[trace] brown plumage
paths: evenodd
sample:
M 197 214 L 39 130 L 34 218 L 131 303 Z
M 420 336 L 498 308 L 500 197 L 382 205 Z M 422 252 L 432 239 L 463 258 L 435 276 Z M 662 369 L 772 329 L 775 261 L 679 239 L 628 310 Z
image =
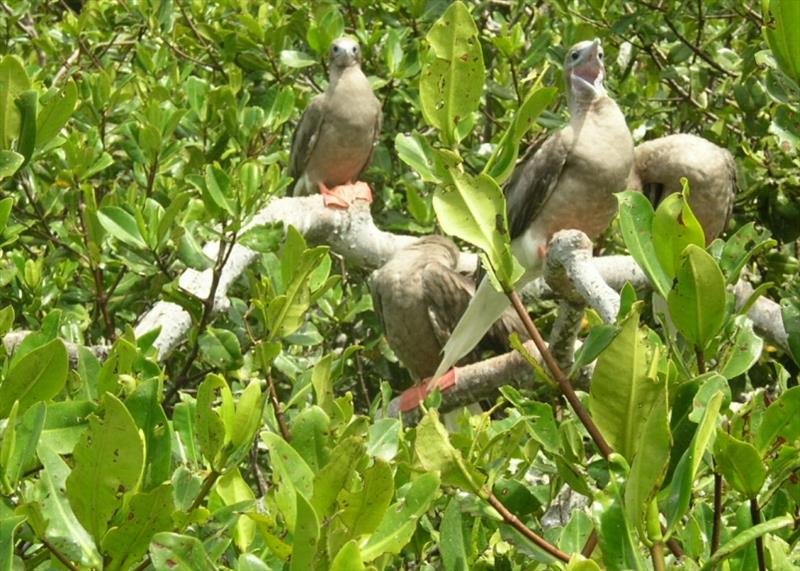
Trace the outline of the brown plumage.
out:
M 374 308 L 381 320 L 388 343 L 402 363 L 417 381 L 433 375 L 441 358 L 441 350 L 466 308 L 475 290 L 474 281 L 456 271 L 459 251 L 452 241 L 444 237 L 435 235 L 425 237 L 398 252 L 382 267 L 371 274 L 370 285 Z M 477 348 L 458 362 L 462 364 L 477 361 L 482 350 L 508 351 L 508 336 L 515 331 L 524 338 L 524 328 L 517 315 L 509 308 L 489 330 Z
M 687 178 L 690 190 L 689 203 L 692 210 L 704 228 L 707 243 L 711 242 L 725 230 L 732 211 L 737 185 L 736 163 L 728 150 L 720 147 L 703 138 L 689 134 L 674 134 L 643 143 L 635 147 L 635 163 L 628 182 L 629 189 L 642 191 L 656 207 L 665 197 L 682 189 L 680 178 Z

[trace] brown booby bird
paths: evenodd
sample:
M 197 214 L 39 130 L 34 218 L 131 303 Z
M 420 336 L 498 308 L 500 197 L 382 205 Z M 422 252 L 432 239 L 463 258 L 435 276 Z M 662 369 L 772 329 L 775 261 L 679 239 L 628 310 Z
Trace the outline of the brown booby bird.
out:
M 690 134 L 674 134 L 642 143 L 635 148 L 635 161 L 628 184 L 629 189 L 642 191 L 656 207 L 665 197 L 682 189 L 681 178 L 685 177 L 688 181 L 690 191 L 688 201 L 693 212 L 703 227 L 708 244 L 723 232 L 731 215 L 737 186 L 736 162 L 730 152 L 701 137 Z
M 604 88 L 604 54 L 599 40 L 578 42 L 569 49 L 565 57 L 564 70 L 571 118 L 569 124 L 549 137 L 540 145 L 532 150 L 515 171 L 506 189 L 507 207 L 512 250 L 526 271 L 517 286 L 521 287 L 541 274 L 547 244 L 554 233 L 563 229 L 579 229 L 594 239 L 607 228 L 616 213 L 617 203 L 613 194 L 623 190 L 633 163 L 633 142 L 624 117 L 617 105 Z M 484 278 L 467 310 L 445 346 L 442 359 L 434 376 L 433 383 L 474 347 L 509 304 L 507 297 L 493 288 L 489 280 Z
M 422 238 L 396 253 L 384 266 L 374 272 L 369 279 L 374 308 L 380 319 L 388 342 L 398 358 L 417 381 L 432 376 L 440 361 L 442 348 L 467 307 L 475 291 L 474 281 L 456 271 L 460 251 L 450 239 L 434 235 Z M 513 331 L 525 338 L 524 327 L 516 314 L 509 307 L 491 327 L 478 345 L 477 350 L 460 359 L 460 363 L 474 362 L 480 358 L 480 351 L 489 349 L 499 352 L 509 351 L 508 337 Z
M 347 208 L 356 200 L 371 202 L 372 198 L 369 186 L 358 179 L 369 164 L 380 133 L 382 116 L 381 106 L 361 68 L 361 51 L 358 43 L 350 38 L 338 38 L 331 46 L 329 64 L 329 84 L 325 92 L 316 96 L 304 112 L 293 137 L 289 173 L 296 181 L 293 194 L 299 196 L 311 194 L 319 190 L 327 206 Z

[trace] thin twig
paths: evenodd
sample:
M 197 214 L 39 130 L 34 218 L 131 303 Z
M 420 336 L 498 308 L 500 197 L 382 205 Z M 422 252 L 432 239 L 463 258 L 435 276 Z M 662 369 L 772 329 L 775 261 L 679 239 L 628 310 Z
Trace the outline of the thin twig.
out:
M 79 571 L 78 567 L 74 565 L 66 555 L 61 552 L 57 547 L 46 538 L 42 537 L 43 538 L 39 538 L 42 543 L 64 566 L 71 571 Z
M 291 442 L 291 433 L 286 422 L 277 393 L 274 381 L 271 375 L 268 375 L 267 379 L 269 388 L 270 401 L 277 419 L 282 436 L 286 442 Z
M 710 555 L 713 555 L 718 549 L 720 541 L 721 520 L 722 502 L 722 476 L 716 472 L 714 474 L 714 489 L 713 512 L 712 534 L 710 550 Z
M 756 549 L 759 571 L 766 571 L 765 555 L 763 541 L 763 536 L 758 536 L 755 540 Z M 761 522 L 760 510 L 757 498 L 752 498 L 750 501 L 750 507 L 752 523 L 753 527 L 759 525 Z
M 493 494 L 489 493 L 487 499 L 490 504 L 502 516 L 505 521 L 523 535 L 549 554 L 563 562 L 567 563 L 571 560 L 568 555 L 531 530 L 503 505 L 501 501 Z
M 730 77 L 734 77 L 735 75 L 722 67 L 701 49 L 680 33 L 670 19 L 665 16 L 664 20 L 666 24 L 679 40 L 688 47 L 699 57 L 709 65 L 721 73 Z
M 115 336 L 115 328 L 113 319 L 109 312 L 102 271 L 92 260 L 90 255 L 88 261 L 90 270 L 93 276 L 96 296 L 96 303 L 104 320 L 106 332 L 106 338 L 113 343 Z M 85 216 L 85 205 L 82 192 L 79 192 L 79 217 L 81 232 L 87 251 L 89 251 L 91 247 Z
M 507 294 L 514 308 L 525 326 L 527 331 L 540 353 L 544 362 L 555 378 L 563 394 L 584 426 L 603 456 L 607 459 L 613 451 L 578 398 L 571 384 L 559 367 L 553 356 L 538 330 L 525 309 L 517 293 L 513 290 Z

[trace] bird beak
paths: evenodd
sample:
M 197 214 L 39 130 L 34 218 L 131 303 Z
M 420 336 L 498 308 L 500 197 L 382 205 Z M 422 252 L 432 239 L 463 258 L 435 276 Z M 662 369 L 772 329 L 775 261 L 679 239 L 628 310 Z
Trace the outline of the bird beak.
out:
M 604 66 L 602 61 L 599 56 L 601 47 L 599 38 L 595 38 L 591 45 L 586 48 L 581 57 L 572 70 L 572 78 L 584 82 L 596 92 L 602 89 L 602 85 L 604 78 Z

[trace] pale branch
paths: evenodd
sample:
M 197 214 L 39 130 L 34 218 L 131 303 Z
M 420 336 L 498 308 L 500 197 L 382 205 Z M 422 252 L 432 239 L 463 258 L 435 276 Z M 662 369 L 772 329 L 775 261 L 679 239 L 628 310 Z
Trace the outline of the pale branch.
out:
M 10 355 L 14 353 L 25 338 L 33 332 L 26 330 L 16 330 L 8 333 L 2 338 L 3 346 L 5 350 L 6 354 Z M 79 348 L 83 346 L 68 342 L 63 342 L 66 348 L 70 363 L 73 368 L 77 366 L 79 355 Z M 111 347 L 103 345 L 85 347 L 101 361 L 106 359 L 110 352 Z

